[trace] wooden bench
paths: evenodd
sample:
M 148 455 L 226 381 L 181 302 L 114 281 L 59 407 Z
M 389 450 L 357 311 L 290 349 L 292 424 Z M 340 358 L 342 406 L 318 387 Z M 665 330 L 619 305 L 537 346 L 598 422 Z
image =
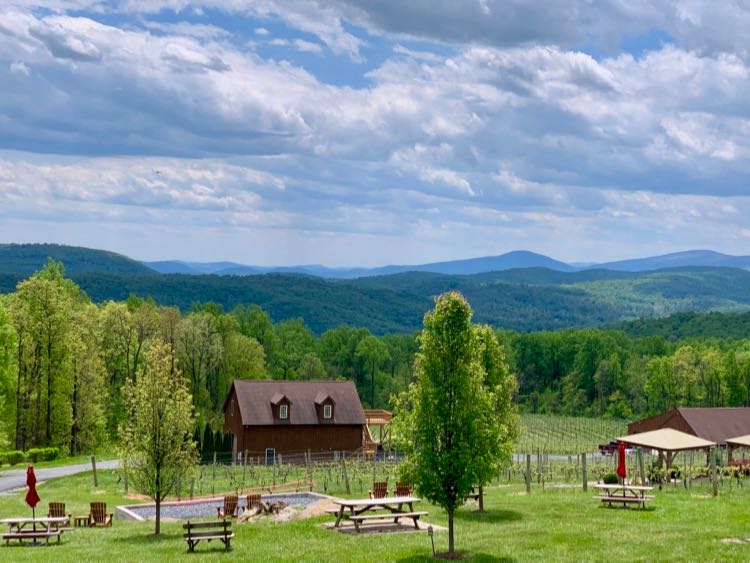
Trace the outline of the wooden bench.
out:
M 606 495 L 593 496 L 593 498 L 607 503 L 611 507 L 613 503 L 622 503 L 624 505 L 632 503 L 640 504 L 644 509 L 646 503 L 654 499 L 655 497 L 651 495 L 639 496 L 638 497 L 634 496 Z
M 6 545 L 9 545 L 10 540 L 14 539 L 18 539 L 20 544 L 24 542 L 22 540 L 44 538 L 48 545 L 50 537 L 56 537 L 60 543 L 61 529 L 54 529 L 52 530 L 28 531 L 10 532 L 2 535 L 2 539 L 6 541 Z
M 398 512 L 377 514 L 357 515 L 349 516 L 348 519 L 354 522 L 356 531 L 359 532 L 359 524 L 364 521 L 373 520 L 389 520 L 393 519 L 394 523 L 398 523 L 399 518 L 410 518 L 413 520 L 415 528 L 419 529 L 418 522 L 419 518 L 428 514 L 426 511 L 416 511 L 414 512 Z
M 224 520 L 210 522 L 196 522 L 192 523 L 189 521 L 182 527 L 188 531 L 182 535 L 188 545 L 188 552 L 194 552 L 194 548 L 200 541 L 204 540 L 209 542 L 215 539 L 222 541 L 224 543 L 226 551 L 231 551 L 230 543 L 235 534 L 229 530 L 232 522 Z M 203 530 L 195 532 L 196 529 Z

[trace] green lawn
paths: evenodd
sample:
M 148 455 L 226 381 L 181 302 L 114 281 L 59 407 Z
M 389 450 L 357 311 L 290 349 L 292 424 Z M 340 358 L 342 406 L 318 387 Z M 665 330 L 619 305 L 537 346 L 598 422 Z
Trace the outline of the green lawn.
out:
M 475 560 L 568 561 L 616 559 L 658 561 L 691 560 L 750 560 L 750 543 L 734 544 L 721 543 L 723 538 L 750 538 L 750 487 L 726 480 L 718 498 L 712 498 L 706 485 L 695 485 L 690 489 L 678 487 L 656 492 L 653 508 L 645 511 L 602 508 L 591 498 L 594 493 L 572 488 L 536 487 L 528 497 L 520 485 L 494 485 L 487 489 L 487 513 L 479 514 L 471 507 L 458 512 L 456 524 L 456 547 Z M 48 547 L 0 547 L 0 557 L 5 561 L 96 561 L 203 560 L 346 561 L 394 561 L 427 559 L 431 552 L 428 536 L 423 533 L 351 536 L 319 528 L 330 516 L 281 524 L 261 523 L 235 526 L 234 550 L 226 555 L 215 544 L 199 545 L 195 555 L 187 556 L 180 523 L 165 522 L 163 537 L 152 537 L 153 524 L 116 521 L 112 529 L 77 529 L 64 535 L 62 544 Z M 124 501 L 116 473 L 101 470 L 98 490 L 94 490 L 90 473 L 43 483 L 39 489 L 43 507 L 50 500 L 65 500 L 72 514 L 87 513 L 89 500 L 105 500 L 111 508 Z M 0 517 L 31 514 L 20 492 L 0 497 Z M 447 519 L 439 508 L 424 506 L 430 511 L 429 522 L 444 525 Z M 438 551 L 447 548 L 447 534 L 439 531 L 435 536 Z

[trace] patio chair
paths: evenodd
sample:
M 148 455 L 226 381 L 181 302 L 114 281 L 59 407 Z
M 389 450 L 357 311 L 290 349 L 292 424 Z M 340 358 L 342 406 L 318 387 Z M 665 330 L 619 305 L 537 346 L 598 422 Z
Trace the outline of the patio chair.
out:
M 230 517 L 236 517 L 237 515 L 238 499 L 237 495 L 228 495 L 224 497 L 223 507 L 217 507 L 218 516 L 223 518 Z
M 113 513 L 107 513 L 107 505 L 105 502 L 98 501 L 90 503 L 89 527 L 108 527 L 112 525 L 113 517 Z
M 373 489 L 368 492 L 371 499 L 383 498 L 387 497 L 388 492 L 387 489 L 387 481 L 382 482 L 373 482 Z
M 394 492 L 394 496 L 398 497 L 405 496 L 411 496 L 413 492 L 413 485 L 410 483 L 397 483 Z
M 261 493 L 255 493 L 253 494 L 247 494 L 247 500 L 246 509 L 249 509 L 255 506 L 260 505 L 261 501 Z
M 67 520 L 63 525 L 67 527 L 70 526 L 71 515 L 65 512 L 66 505 L 62 502 L 49 502 L 48 517 L 51 518 L 67 518 Z

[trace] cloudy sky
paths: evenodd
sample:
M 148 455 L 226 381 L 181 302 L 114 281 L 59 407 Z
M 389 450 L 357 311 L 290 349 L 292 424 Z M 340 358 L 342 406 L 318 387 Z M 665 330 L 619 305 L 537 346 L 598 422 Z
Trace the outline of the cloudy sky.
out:
M 750 254 L 750 1 L 574 0 L 4 0 L 0 5 L 0 242 L 54 242 L 110 249 L 141 259 L 229 260 L 266 265 L 313 263 L 342 266 L 418 263 L 529 249 L 569 261 L 599 261 L 704 247 L 735 254 Z

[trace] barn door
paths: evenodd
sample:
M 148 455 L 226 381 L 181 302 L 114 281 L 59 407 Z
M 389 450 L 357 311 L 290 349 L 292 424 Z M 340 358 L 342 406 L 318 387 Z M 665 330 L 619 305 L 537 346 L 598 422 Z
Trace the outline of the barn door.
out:
M 275 449 L 271 448 L 267 448 L 265 452 L 266 452 L 266 465 L 274 465 L 275 459 Z

